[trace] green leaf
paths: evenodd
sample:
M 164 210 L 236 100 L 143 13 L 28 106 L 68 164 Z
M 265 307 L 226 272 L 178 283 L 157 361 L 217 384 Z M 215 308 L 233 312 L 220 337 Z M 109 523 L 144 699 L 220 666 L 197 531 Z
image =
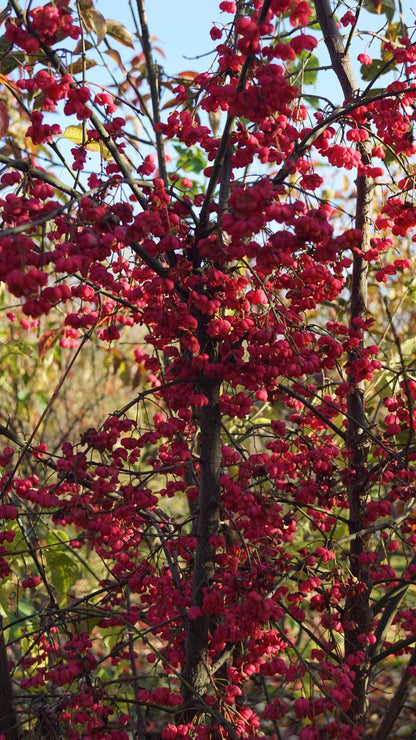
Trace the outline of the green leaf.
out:
M 394 0 L 364 0 L 363 6 L 369 13 L 381 15 L 382 14 L 386 15 L 386 16 L 390 22 L 394 16 L 396 8 Z
M 199 174 L 207 167 L 207 162 L 202 152 L 196 147 L 192 147 L 189 149 L 175 146 L 176 151 L 181 155 L 177 161 L 177 168 L 187 173 L 192 173 Z
M 416 359 L 416 337 L 412 337 L 402 342 L 400 346 L 401 352 L 405 366 L 412 362 Z M 390 362 L 390 366 L 400 368 L 400 358 L 399 351 L 396 349 L 393 354 Z
M 11 602 L 10 595 L 12 591 L 15 587 L 13 583 L 4 581 L 0 588 L 0 616 L 9 619 L 11 611 Z
M 33 353 L 33 349 L 31 345 L 21 338 L 17 340 L 11 340 L 6 343 L 4 342 L 0 342 L 0 360 L 11 355 L 25 355 L 31 357 Z
M 126 628 L 125 626 L 121 627 L 100 628 L 104 643 L 109 651 L 113 650 L 114 648 L 121 640 Z
M 414 300 L 416 296 L 416 278 L 413 278 L 407 287 L 408 294 L 410 298 L 414 301 Z
M 176 152 L 180 155 L 182 156 L 186 154 L 188 151 L 188 149 L 183 146 L 179 144 L 174 144 L 173 147 Z
M 9 6 L 9 4 L 8 3 L 0 13 L 0 23 L 2 23 L 8 16 L 10 11 Z
M 38 62 L 43 62 L 46 60 L 46 56 L 44 52 L 40 50 L 33 54 L 27 54 L 22 51 L 12 50 L 12 46 L 4 37 L 0 37 L 0 73 L 4 75 L 8 75 L 17 68 L 22 68 L 26 64 L 33 66 Z
M 57 540 L 52 533 L 47 536 L 47 540 L 49 547 L 45 548 L 44 553 L 48 568 L 49 573 L 49 577 L 61 601 L 66 597 L 69 590 L 77 581 L 79 572 L 79 566 L 78 561 L 74 558 L 72 559 L 68 554 L 68 548 Z
M 380 398 L 384 398 L 391 395 L 394 391 L 397 384 L 398 377 L 397 374 L 389 370 L 383 370 L 379 373 L 375 373 L 371 382 L 368 386 L 365 393 L 366 400 L 369 402 L 375 397 Z
M 0 70 L 1 74 L 5 75 L 9 74 L 17 68 L 22 66 L 24 62 L 24 53 L 17 51 L 10 53 L 11 46 L 8 42 L 4 40 L 7 47 L 5 48 L 3 44 L 3 38 L 0 41 L 0 53 L 2 56 L 0 63 Z
M 303 97 L 307 100 L 308 104 L 316 110 L 320 110 L 321 102 L 319 97 L 310 95 L 306 95 Z
M 383 398 L 391 394 L 395 389 L 402 376 L 401 358 L 397 348 L 392 353 L 389 362 L 389 367 L 383 370 L 378 373 L 374 373 L 373 378 L 366 391 L 366 397 L 368 400 L 377 395 Z M 401 351 L 405 368 L 415 362 L 416 358 L 416 337 L 412 337 L 401 343 Z
M 368 82 L 372 81 L 375 77 L 390 73 L 390 72 L 397 67 L 393 61 L 387 63 L 380 59 L 374 59 L 370 65 L 361 65 L 360 72 L 361 76 L 364 81 Z
M 130 32 L 123 24 L 116 20 L 111 19 L 107 19 L 107 35 L 109 35 L 117 41 L 122 44 L 133 49 L 135 48 L 134 46 L 132 34 Z
M 47 407 L 49 403 L 50 399 L 49 394 L 43 391 L 38 391 L 36 394 L 38 408 L 40 412 L 41 413 L 45 412 L 44 411 Z
M 320 65 L 318 58 L 309 52 L 303 51 L 300 56 L 299 61 L 295 67 L 296 72 L 298 72 L 304 85 L 312 85 L 316 83 L 318 75 L 318 69 Z

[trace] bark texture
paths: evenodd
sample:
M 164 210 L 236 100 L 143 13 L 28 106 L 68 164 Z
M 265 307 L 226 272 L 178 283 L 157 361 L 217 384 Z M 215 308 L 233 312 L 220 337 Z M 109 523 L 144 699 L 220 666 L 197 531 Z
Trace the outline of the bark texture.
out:
M 352 387 L 347 397 L 348 422 L 346 440 L 350 455 L 351 480 L 348 486 L 349 514 L 349 532 L 354 536 L 351 542 L 349 556 L 352 579 L 351 587 L 346 599 L 343 621 L 346 656 L 363 650 L 363 643 L 358 640 L 359 635 L 370 632 L 373 618 L 370 602 L 371 583 L 368 564 L 360 562 L 360 555 L 368 551 L 370 535 L 365 533 L 365 519 L 368 491 L 367 461 L 369 445 L 367 434 L 367 421 L 365 412 L 363 383 L 356 382 L 354 374 L 348 374 L 348 380 Z M 358 89 L 350 58 L 344 47 L 343 40 L 338 30 L 329 0 L 316 0 L 315 4 L 317 16 L 331 60 L 331 64 L 341 86 L 345 100 L 350 103 L 357 97 Z M 367 263 L 359 253 L 354 253 L 351 279 L 350 324 L 354 329 L 356 319 L 365 318 L 367 309 Z M 356 200 L 355 227 L 362 232 L 361 250 L 368 248 L 371 235 L 372 195 L 372 182 L 369 177 L 359 175 L 356 180 Z M 367 657 L 355 671 L 354 699 L 344 718 L 352 723 L 364 724 L 367 706 L 366 692 L 370 665 Z M 364 166 L 371 162 L 371 148 L 362 143 L 359 148 Z M 351 366 L 360 354 L 361 344 L 355 352 L 349 354 L 348 361 Z
M 220 386 L 219 382 L 202 377 L 198 385 L 198 392 L 204 394 L 208 399 L 208 405 L 198 409 L 197 416 L 200 435 L 199 440 L 199 466 L 200 466 L 196 531 L 196 547 L 192 587 L 192 605 L 202 608 L 205 588 L 210 588 L 215 567 L 215 551 L 210 542 L 210 538 L 218 532 L 220 513 L 221 430 L 221 420 L 219 404 Z M 211 680 L 211 672 L 208 665 L 208 639 L 210 623 L 210 614 L 204 613 L 198 619 L 188 620 L 186 629 L 185 650 L 185 663 L 182 675 L 184 679 L 182 693 L 185 700 L 187 714 L 191 716 L 198 712 L 198 696 L 203 697 Z M 201 323 L 199 335 L 200 344 L 210 347 L 210 355 L 215 354 L 215 348 L 205 335 L 204 322 L 200 319 Z
M 0 617 L 0 735 L 4 734 L 7 740 L 18 740 L 19 736 L 16 715 L 13 704 L 12 686 L 10 676 L 3 630 L 2 617 Z

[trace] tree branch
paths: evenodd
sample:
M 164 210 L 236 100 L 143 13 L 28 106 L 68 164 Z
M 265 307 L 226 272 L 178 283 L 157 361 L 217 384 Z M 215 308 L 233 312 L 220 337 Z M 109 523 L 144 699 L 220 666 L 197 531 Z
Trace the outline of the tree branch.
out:
M 153 115 L 153 125 L 160 122 L 159 86 L 157 76 L 157 71 L 153 60 L 146 14 L 145 7 L 143 0 L 136 0 L 139 16 L 141 28 L 141 36 L 142 46 L 146 61 L 146 66 L 151 95 Z M 156 145 L 160 175 L 164 182 L 166 187 L 168 187 L 168 180 L 163 142 L 163 134 L 158 130 L 155 131 L 156 139 Z
M 348 486 L 349 514 L 349 532 L 358 536 L 351 540 L 349 556 L 351 572 L 363 590 L 351 589 L 346 598 L 343 620 L 346 655 L 353 654 L 363 647 L 358 638 L 360 634 L 368 634 L 371 630 L 373 616 L 370 604 L 371 583 L 369 563 L 361 555 L 369 550 L 370 535 L 365 530 L 368 479 L 367 462 L 369 443 L 366 433 L 368 426 L 365 409 L 363 384 L 356 381 L 354 374 L 349 372 L 347 378 L 353 389 L 347 396 L 348 421 L 346 439 L 350 454 L 351 481 Z M 350 305 L 350 326 L 354 329 L 356 320 L 365 317 L 367 308 L 367 274 L 368 264 L 360 254 L 369 247 L 371 220 L 372 183 L 369 178 L 358 174 L 357 181 L 355 227 L 362 232 L 362 243 L 360 252 L 355 251 L 353 255 L 352 278 Z M 345 51 L 343 41 L 336 24 L 329 0 L 315 0 L 317 19 L 322 30 L 333 68 L 348 103 L 357 97 L 358 87 L 349 55 Z M 366 695 L 369 673 L 369 662 L 366 658 L 355 670 L 354 698 L 344 717 L 355 723 L 364 724 L 367 706 Z M 363 143 L 359 148 L 363 164 L 371 163 L 371 147 Z M 348 364 L 352 365 L 360 356 L 364 344 L 361 340 L 358 349 L 348 354 Z
M 6 740 L 18 740 L 19 736 L 16 715 L 13 704 L 12 686 L 11 682 L 5 643 L 3 625 L 3 619 L 0 614 L 0 684 L 1 688 L 0 693 L 0 733 L 4 734 Z
M 413 677 L 413 671 L 408 670 L 416 667 L 416 648 L 414 648 L 401 680 L 392 699 L 387 708 L 382 721 L 373 740 L 386 740 L 391 737 L 391 730 L 403 707 L 408 693 L 410 679 Z

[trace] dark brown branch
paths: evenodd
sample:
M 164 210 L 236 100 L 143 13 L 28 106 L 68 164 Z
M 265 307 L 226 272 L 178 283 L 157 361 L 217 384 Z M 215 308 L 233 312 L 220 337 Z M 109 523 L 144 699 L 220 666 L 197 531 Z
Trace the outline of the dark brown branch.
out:
M 151 255 L 137 242 L 133 241 L 130 246 L 135 253 L 158 275 L 162 278 L 167 278 L 170 274 L 168 269 L 163 266 L 158 260 Z M 186 301 L 188 297 L 187 291 L 178 285 L 175 285 L 175 291 L 180 299 Z
M 205 588 L 209 588 L 212 582 L 215 552 L 209 539 L 218 532 L 220 513 L 220 486 L 219 482 L 221 465 L 221 418 L 219 404 L 219 383 L 204 379 L 200 384 L 199 391 L 207 396 L 209 402 L 207 406 L 200 408 L 197 413 L 200 430 L 200 463 L 201 469 L 198 496 L 197 542 L 193 577 L 192 598 L 192 605 L 202 608 Z M 188 620 L 186 632 L 185 651 L 186 656 L 183 674 L 184 681 L 182 691 L 185 700 L 188 717 L 194 716 L 197 710 L 195 706 L 195 694 L 204 695 L 211 680 L 211 673 L 208 666 L 209 656 L 208 635 L 211 616 L 204 612 L 199 618 L 192 620 Z
M 213 165 L 209 181 L 207 186 L 203 205 L 201 210 L 200 219 L 200 225 L 195 238 L 195 244 L 205 236 L 208 225 L 209 210 L 224 164 L 226 156 L 230 146 L 230 139 L 235 123 L 236 118 L 228 115 L 222 133 L 221 139 Z M 245 60 L 242 67 L 237 87 L 237 92 L 241 92 L 245 86 L 253 60 L 253 55 L 248 55 Z M 262 23 L 266 17 L 272 0 L 264 0 L 258 19 L 258 24 Z
M 371 632 L 373 616 L 370 604 L 371 582 L 369 564 L 360 556 L 369 550 L 370 536 L 365 530 L 368 477 L 367 463 L 369 443 L 366 433 L 368 425 L 365 412 L 363 384 L 356 381 L 354 373 L 348 373 L 348 381 L 352 386 L 352 390 L 347 396 L 348 419 L 346 441 L 350 454 L 351 481 L 348 486 L 349 514 L 349 532 L 356 535 L 351 541 L 349 555 L 351 572 L 360 588 L 350 590 L 346 598 L 343 620 L 346 656 L 363 648 L 358 635 Z M 355 227 L 362 232 L 361 252 L 354 252 L 351 281 L 350 324 L 353 329 L 357 319 L 365 318 L 367 307 L 367 263 L 360 254 L 369 247 L 371 222 L 372 182 L 366 176 L 358 175 L 357 180 Z M 343 40 L 338 30 L 329 0 L 315 0 L 317 19 L 322 30 L 333 68 L 348 103 L 357 97 L 358 87 L 349 55 L 345 51 Z M 369 675 L 369 662 L 366 657 L 355 670 L 354 697 L 349 709 L 345 714 L 345 720 L 355 723 L 365 724 L 367 705 L 366 694 Z M 361 144 L 359 149 L 364 167 L 371 162 L 371 147 Z M 356 351 L 349 353 L 348 360 L 350 366 L 359 358 L 363 345 L 363 340 Z
M 387 658 L 393 656 L 397 656 L 398 652 L 412 645 L 416 642 L 416 635 L 412 635 L 407 638 L 404 638 L 393 644 L 392 646 L 376 655 L 372 662 L 374 665 L 381 662 Z
M 389 98 L 402 96 L 412 88 L 410 87 L 399 91 L 387 91 L 371 96 L 364 95 L 360 97 L 355 96 L 354 100 L 336 108 L 309 131 L 307 135 L 296 145 L 291 153 L 287 158 L 273 179 L 274 184 L 278 185 L 284 183 L 297 161 L 308 149 L 321 134 L 326 129 L 333 123 L 339 122 L 345 120 L 351 112 L 362 106 L 367 106 L 373 102 Z
M 21 159 L 16 159 L 8 157 L 3 154 L 0 154 L 0 163 L 29 175 L 34 178 L 38 179 L 49 184 L 54 188 L 70 196 L 79 198 L 79 193 L 64 183 L 54 176 L 42 170 L 35 167 L 28 161 Z
M 145 7 L 143 0 L 137 0 L 137 7 L 140 21 L 142 46 L 146 61 L 146 65 L 151 95 L 153 115 L 153 124 L 160 123 L 159 87 L 157 75 L 157 70 L 153 60 L 146 14 Z M 155 132 L 159 171 L 166 187 L 168 187 L 168 181 L 165 156 L 163 144 L 163 136 L 161 132 L 157 130 Z
M 91 110 L 89 120 L 99 135 L 101 141 L 108 149 L 130 187 L 143 209 L 147 208 L 147 200 L 133 178 L 129 164 L 124 159 L 112 137 L 108 134 L 106 128 L 95 113 Z M 60 75 L 68 74 L 67 69 L 61 58 L 47 45 L 42 41 L 37 31 L 30 26 L 17 0 L 10 0 L 10 4 L 20 22 L 25 25 L 30 33 L 34 36 L 53 67 Z M 73 83 L 73 88 L 76 89 L 77 85 Z
M 392 737 L 391 731 L 395 722 L 399 716 L 405 702 L 407 696 L 412 672 L 409 670 L 416 666 L 416 647 L 413 651 L 401 680 L 392 699 L 387 708 L 382 721 L 376 734 L 373 740 L 386 740 Z
M 18 740 L 19 736 L 17 724 L 16 715 L 13 704 L 12 687 L 5 644 L 2 618 L 0 615 L 0 734 L 4 734 L 7 740 Z
M 345 434 L 342 429 L 338 427 L 322 412 L 318 409 L 303 396 L 292 389 L 280 383 L 277 383 L 277 387 L 284 393 L 293 398 L 299 401 L 307 408 L 317 417 L 321 419 L 326 425 L 334 431 L 336 435 L 345 441 Z

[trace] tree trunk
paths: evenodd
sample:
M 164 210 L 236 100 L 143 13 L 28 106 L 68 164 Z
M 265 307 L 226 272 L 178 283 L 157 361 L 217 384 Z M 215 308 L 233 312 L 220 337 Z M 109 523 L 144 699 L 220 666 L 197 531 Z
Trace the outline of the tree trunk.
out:
M 209 541 L 218 531 L 220 511 L 220 488 L 219 484 L 221 460 L 221 443 L 219 397 L 220 386 L 218 382 L 203 378 L 199 384 L 198 391 L 206 396 L 209 402 L 207 406 L 199 408 L 197 414 L 200 432 L 199 450 L 200 472 L 196 534 L 197 538 L 192 589 L 192 605 L 202 608 L 203 603 L 204 589 L 210 586 L 214 570 L 214 561 L 215 551 Z M 211 679 L 208 663 L 208 643 L 210 615 L 205 613 L 197 619 L 189 620 L 186 628 L 185 651 L 185 663 L 183 671 L 184 682 L 182 692 L 185 701 L 188 718 L 197 713 L 198 695 L 203 696 Z
M 11 682 L 2 622 L 2 618 L 0 615 L 0 735 L 4 734 L 7 740 L 18 740 L 19 736 L 16 716 L 13 704 L 12 686 Z
M 369 534 L 362 533 L 366 526 L 365 521 L 368 494 L 367 489 L 367 461 L 369 445 L 366 430 L 368 425 L 365 412 L 363 383 L 357 381 L 353 372 L 348 372 L 347 379 L 352 388 L 347 397 L 347 407 L 348 419 L 346 441 L 350 454 L 349 466 L 351 470 L 351 479 L 348 485 L 349 517 L 349 532 L 354 536 L 351 542 L 349 556 L 352 583 L 346 598 L 343 620 L 346 656 L 366 649 L 366 643 L 358 640 L 359 635 L 370 633 L 373 618 L 370 602 L 371 583 L 368 564 L 360 561 L 360 556 L 369 550 Z M 345 48 L 328 0 L 316 0 L 315 4 L 318 21 L 321 27 L 334 71 L 342 88 L 345 99 L 349 102 L 353 101 L 359 91 L 349 55 Z M 365 319 L 367 307 L 367 263 L 360 254 L 354 251 L 351 281 L 350 316 L 350 326 L 354 330 L 356 319 Z M 361 251 L 368 249 L 371 233 L 372 180 L 364 175 L 358 175 L 356 181 L 356 202 L 355 227 L 362 231 Z M 369 673 L 369 661 L 366 654 L 365 660 L 355 669 L 354 698 L 349 709 L 342 718 L 353 724 L 364 724 L 367 706 L 366 691 Z M 364 143 L 359 145 L 363 165 L 371 162 L 371 148 Z M 347 357 L 350 367 L 360 355 L 364 342 L 360 341 L 359 347 Z

